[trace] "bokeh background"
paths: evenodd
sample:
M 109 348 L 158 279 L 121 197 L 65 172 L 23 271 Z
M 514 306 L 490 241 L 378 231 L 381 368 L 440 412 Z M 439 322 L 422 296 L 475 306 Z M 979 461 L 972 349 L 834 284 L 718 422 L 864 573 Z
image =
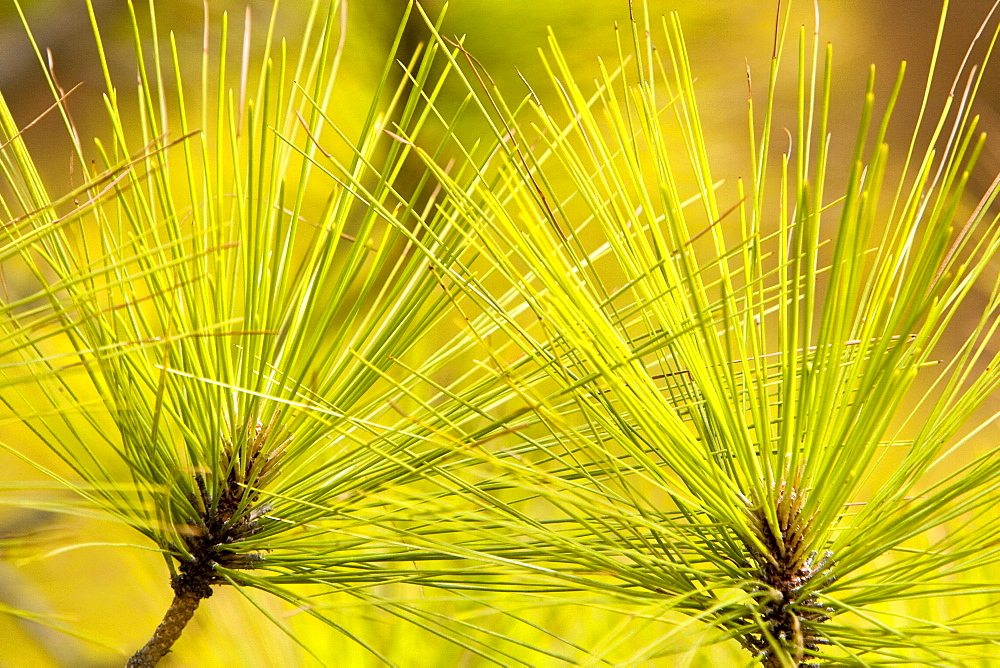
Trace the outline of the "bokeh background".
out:
M 109 522 L 0 505 L 0 604 L 51 615 L 108 641 L 109 647 L 51 630 L 44 625 L 0 614 L 0 666 L 121 666 L 126 654 L 145 641 L 169 601 L 165 567 L 159 556 L 132 546 L 137 536 Z M 908 73 L 889 143 L 905 147 L 919 105 L 941 8 L 939 0 L 820 0 L 816 3 L 797 0 L 793 28 L 804 24 L 811 35 L 818 7 L 823 40 L 834 43 L 834 162 L 852 146 L 869 64 L 874 63 L 883 102 L 901 60 L 909 61 Z M 774 39 L 775 0 L 649 0 L 651 15 L 678 10 L 684 26 L 716 174 L 733 180 L 748 173 L 746 106 L 748 67 L 762 95 Z M 550 27 L 582 81 L 596 73 L 599 56 L 616 62 L 615 24 L 629 20 L 627 0 L 455 0 L 447 11 L 443 33 L 465 37 L 465 44 L 511 98 L 524 92 L 523 80 L 541 82 L 545 79 L 537 49 L 545 46 Z M 221 590 L 206 603 L 165 666 L 297 666 L 317 663 L 236 594 Z M 39 47 L 50 52 L 54 72 L 64 88 L 82 84 L 69 101 L 81 137 L 107 136 L 100 95 L 103 85 L 85 0 L 21 0 Z M 333 114 L 346 129 L 358 128 L 405 5 L 401 0 L 351 0 L 346 53 Z M 14 5 L 0 2 L 0 88 L 21 126 L 32 122 L 52 101 Z M 374 612 L 357 608 L 343 610 L 353 629 L 386 645 L 403 666 L 477 665 L 475 659 Z M 53 192 L 65 191 L 82 180 L 63 127 L 55 117 L 44 117 L 24 135 Z M 938 105 L 993 0 L 957 0 L 951 3 L 934 98 Z M 125 1 L 93 0 L 94 11 L 103 31 L 113 75 L 123 83 L 134 77 L 131 30 Z M 334 666 L 374 665 L 369 657 L 334 633 L 272 602 L 261 601 Z M 199 0 L 159 0 L 160 29 L 175 31 L 182 51 L 200 52 L 205 5 Z M 0 493 L 11 500 L 45 493 L 24 491 L 19 485 L 35 486 L 41 477 L 33 468 L 0 451 Z M 585 641 L 589 626 L 609 623 L 596 612 L 579 609 L 547 612 L 545 623 Z M 1000 63 L 996 63 L 978 102 L 982 129 L 1000 137 Z M 1000 144 L 991 138 L 972 178 L 970 192 L 977 198 L 1000 171 Z M 233 32 L 242 29 L 247 2 L 212 1 L 207 10 L 213 26 L 229 10 Z M 724 648 L 712 653 L 681 655 L 660 665 L 721 665 L 737 656 Z M 283 0 L 278 32 L 292 36 L 303 19 L 302 0 Z M 249 2 L 256 35 L 262 33 L 273 4 L 267 0 Z M 412 51 L 425 36 L 418 21 L 410 22 L 402 51 Z M 50 550 L 66 543 L 101 543 L 52 555 Z M 59 465 L 42 451 L 29 453 L 46 465 Z M 439 0 L 425 1 L 431 13 L 442 10 Z M 786 82 L 793 74 L 790 60 L 785 69 Z M 17 290 L 17 275 L 6 280 Z

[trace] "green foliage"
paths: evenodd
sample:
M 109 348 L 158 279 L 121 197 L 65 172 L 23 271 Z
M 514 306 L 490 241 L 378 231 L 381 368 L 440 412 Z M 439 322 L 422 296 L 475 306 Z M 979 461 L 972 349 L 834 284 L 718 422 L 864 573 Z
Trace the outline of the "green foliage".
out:
M 918 124 L 894 184 L 886 183 L 890 164 L 885 136 L 903 71 L 881 116 L 876 115 L 873 70 L 850 163 L 835 167 L 829 161 L 831 50 L 800 33 L 798 45 L 798 112 L 791 150 L 776 157 L 771 140 L 781 48 L 774 53 L 761 123 L 750 97 L 752 178 L 728 188 L 714 179 L 695 98 L 695 82 L 676 15 L 657 25 L 632 23 L 631 46 L 590 92 L 577 84 L 553 38 L 547 63 L 562 108 L 542 108 L 535 93 L 511 105 L 471 67 L 465 82 L 495 129 L 495 146 L 466 152 L 471 179 L 455 178 L 424 154 L 465 222 L 464 253 L 436 265 L 491 357 L 489 370 L 527 410 L 494 424 L 523 445 L 482 454 L 499 475 L 484 483 L 453 481 L 448 487 L 483 506 L 479 515 L 455 520 L 462 526 L 497 523 L 505 529 L 484 531 L 476 547 L 489 554 L 510 554 L 584 592 L 599 592 L 646 617 L 706 622 L 769 665 L 796 665 L 818 659 L 835 663 L 956 662 L 990 655 L 995 626 L 962 600 L 946 618 L 898 618 L 901 600 L 993 597 L 997 456 L 993 449 L 968 463 L 968 422 L 1000 382 L 994 343 L 1000 293 L 990 265 L 1000 245 L 1000 229 L 986 214 L 997 192 L 994 185 L 968 218 L 959 212 L 965 185 L 984 141 L 969 110 L 984 69 L 961 71 L 955 82 L 969 80 L 960 105 L 946 101 L 925 148 L 918 148 Z M 977 283 L 994 283 L 971 331 L 939 364 L 948 329 Z M 670 648 L 670 633 L 628 658 L 640 662 Z M 849 174 L 843 192 L 830 193 L 829 173 Z M 500 341 L 520 351 L 519 355 L 491 353 Z M 687 168 L 677 168 L 678 145 L 685 147 Z M 487 432 L 471 430 L 465 440 L 479 442 Z M 777 172 L 776 199 L 765 182 Z
M 138 87 L 122 90 L 103 61 L 111 141 L 95 143 L 101 159 L 85 186 L 63 199 L 50 198 L 8 112 L 2 107 L 7 184 L 5 257 L 17 258 L 39 283 L 37 292 L 4 306 L 4 402 L 12 414 L 58 455 L 72 473 L 48 472 L 121 521 L 137 529 L 165 554 L 176 590 L 186 576 L 205 598 L 212 583 L 256 587 L 299 604 L 308 603 L 285 585 L 317 582 L 366 599 L 366 586 L 427 577 L 413 566 L 427 556 L 391 539 L 393 517 L 408 506 L 401 484 L 416 481 L 449 450 L 428 441 L 398 446 L 392 437 L 410 424 L 396 413 L 413 379 L 390 371 L 394 358 L 405 358 L 439 319 L 445 303 L 425 257 L 345 188 L 313 167 L 320 136 L 338 133 L 325 117 L 341 56 L 343 7 L 313 2 L 304 34 L 294 48 L 270 33 L 255 65 L 245 56 L 237 73 L 225 66 L 232 40 L 225 20 L 193 70 L 173 40 L 159 34 L 154 4 L 142 21 L 132 12 Z M 384 90 L 396 61 L 391 52 L 348 174 L 367 185 L 366 195 L 379 202 L 389 194 L 407 149 L 381 133 L 388 121 L 417 135 L 428 121 L 433 95 L 425 97 L 436 49 L 431 49 L 397 90 Z M 50 84 L 82 165 L 90 152 L 75 135 L 63 93 L 51 77 Z M 455 235 L 447 216 L 432 216 L 434 235 L 451 244 Z M 440 355 L 421 367 L 430 375 L 448 360 Z M 423 196 L 428 179 L 409 189 L 415 203 Z M 405 219 L 412 205 L 394 212 Z
M 391 90 L 399 31 L 359 139 L 346 137 L 330 105 L 343 48 L 342 7 L 313 1 L 302 38 L 290 45 L 269 32 L 262 54 L 231 72 L 226 21 L 192 67 L 157 27 L 155 12 L 133 22 L 138 78 L 134 99 L 103 64 L 111 139 L 95 144 L 101 159 L 84 186 L 59 199 L 50 196 L 1 99 L 4 231 L 0 260 L 20 263 L 39 285 L 35 293 L 3 303 L 3 400 L 15 422 L 58 455 L 63 467 L 38 466 L 120 522 L 141 532 L 167 559 L 177 600 L 229 583 L 281 627 L 277 615 L 246 592 L 257 588 L 304 608 L 388 663 L 431 665 L 434 659 L 390 652 L 349 619 L 354 609 L 322 597 L 341 591 L 369 610 L 415 622 L 404 634 L 450 642 L 438 660 L 530 665 L 637 665 L 718 644 L 762 665 L 964 664 L 989 657 L 998 637 L 993 620 L 1000 462 L 995 447 L 973 455 L 978 416 L 1000 383 L 995 347 L 1000 287 L 993 262 L 1000 247 L 1000 226 L 989 215 L 997 184 L 970 213 L 963 208 L 966 183 L 985 141 L 970 110 L 986 68 L 966 65 L 939 111 L 931 112 L 932 66 L 913 139 L 898 160 L 885 142 L 904 69 L 886 102 L 877 103 L 872 69 L 852 154 L 842 165 L 831 159 L 832 49 L 798 33 L 795 116 L 787 152 L 773 144 L 789 13 L 782 14 L 764 95 L 751 86 L 749 178 L 721 182 L 712 168 L 679 19 L 637 14 L 592 89 L 579 83 L 553 36 L 544 60 L 553 97 L 534 90 L 513 101 L 418 7 L 432 40 Z M 958 344 L 947 344 L 977 285 L 989 295 Z M 62 89 L 48 79 L 81 165 L 90 153 L 75 132 Z M 546 611 L 586 609 L 579 617 L 610 630 L 562 629 Z M 456 129 L 471 119 L 492 134 L 470 139 Z M 403 177 L 418 158 L 425 169 L 414 184 Z M 442 93 L 455 84 L 462 92 L 457 105 Z

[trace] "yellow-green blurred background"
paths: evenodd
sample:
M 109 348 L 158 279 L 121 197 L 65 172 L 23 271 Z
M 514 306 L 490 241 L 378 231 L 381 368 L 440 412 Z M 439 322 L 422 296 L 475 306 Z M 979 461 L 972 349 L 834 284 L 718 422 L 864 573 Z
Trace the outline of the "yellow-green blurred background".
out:
M 117 651 L 48 630 L 45 626 L 0 615 L 0 666 L 122 666 L 126 655 L 146 640 L 170 599 L 165 566 L 156 554 L 131 547 L 85 547 L 42 559 L 31 558 L 67 542 L 136 543 L 139 536 L 110 522 L 80 519 L 0 506 L 0 604 L 60 616 L 79 629 L 108 639 Z M 762 95 L 774 37 L 776 2 L 760 0 L 651 0 L 648 11 L 654 16 L 677 9 L 685 28 L 716 176 L 731 179 L 747 175 L 747 67 Z M 545 45 L 550 26 L 583 81 L 595 74 L 597 57 L 616 61 L 615 23 L 629 20 L 627 0 L 455 0 L 448 9 L 443 33 L 465 37 L 465 45 L 512 98 L 524 91 L 520 76 L 546 90 L 537 50 Z M 883 97 L 891 85 L 900 59 L 911 63 L 890 142 L 906 142 L 920 99 L 941 6 L 937 0 L 819 0 L 822 38 L 835 44 L 834 161 L 851 148 L 869 64 L 874 63 Z M 234 592 L 222 590 L 205 603 L 165 666 L 297 666 L 317 663 Z M 102 81 L 84 0 L 23 0 L 22 5 L 40 47 L 51 51 L 55 74 L 65 89 L 82 83 L 69 102 L 82 138 L 107 135 L 101 101 Z M 358 128 L 405 4 L 399 0 L 351 0 L 346 54 L 332 113 L 344 128 Z M 21 126 L 29 123 L 53 101 L 11 1 L 0 3 L 0 87 Z M 344 622 L 405 666 L 481 666 L 475 657 L 368 609 L 344 608 Z M 41 120 L 24 135 L 53 192 L 65 191 L 82 180 L 61 124 L 54 115 Z M 953 1 L 933 104 L 935 111 L 992 0 Z M 260 602 L 296 630 L 316 653 L 333 666 L 377 665 L 370 656 L 328 629 L 265 599 Z M 93 0 L 114 74 L 124 85 L 134 73 L 130 27 L 125 1 Z M 175 30 L 181 49 L 195 54 L 201 49 L 204 3 L 194 0 L 159 0 L 160 30 Z M 596 611 L 573 608 L 534 613 L 535 620 L 584 644 L 602 635 L 613 618 Z M 1000 130 L 1000 76 L 989 76 L 979 104 L 983 130 Z M 683 654 L 656 665 L 739 665 L 740 654 L 721 647 L 713 652 Z M 971 192 L 978 197 L 1000 170 L 1000 147 L 991 139 L 972 181 Z M 0 453 L 0 485 L 41 480 L 39 473 L 12 456 Z M 293 41 L 303 18 L 302 0 L 283 0 L 278 31 Z M 223 10 L 230 10 L 234 33 L 242 29 L 246 2 L 210 2 L 211 23 L 217 26 Z M 255 34 L 261 34 L 273 3 L 255 0 L 250 5 Z M 814 26 L 814 3 L 798 0 L 793 26 Z M 415 21 L 404 42 L 404 53 L 423 38 Z M 469 605 L 452 604 L 455 611 L 482 623 L 482 614 Z M 32 536 L 31 547 L 6 548 L 5 538 Z M 45 452 L 30 452 L 45 464 L 56 464 Z M 428 0 L 427 9 L 440 12 L 441 2 Z M 791 60 L 785 68 L 786 81 L 793 75 Z M 781 100 L 793 101 L 792 87 Z M 24 493 L 11 489 L 10 499 Z

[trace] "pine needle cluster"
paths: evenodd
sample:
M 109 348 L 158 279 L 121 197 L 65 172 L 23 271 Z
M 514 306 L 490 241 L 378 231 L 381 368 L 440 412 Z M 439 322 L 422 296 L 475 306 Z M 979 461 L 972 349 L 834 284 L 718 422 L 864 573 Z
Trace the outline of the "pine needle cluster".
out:
M 265 592 L 299 607 L 389 664 L 424 665 L 386 653 L 320 599 L 333 592 L 402 619 L 486 665 L 636 665 L 720 644 L 763 666 L 916 664 L 959 665 L 988 657 L 1000 638 L 995 624 L 1000 448 L 971 449 L 993 420 L 975 423 L 1000 384 L 998 352 L 1000 226 L 991 214 L 1000 179 L 968 210 L 968 178 L 986 142 L 972 109 L 996 37 L 987 18 L 946 99 L 934 100 L 932 67 L 910 144 L 899 154 L 886 143 L 905 68 L 886 100 L 877 100 L 872 68 L 850 157 L 838 165 L 831 148 L 833 51 L 804 29 L 790 38 L 790 9 L 781 7 L 766 86 L 748 87 L 748 174 L 721 180 L 714 170 L 680 20 L 638 7 L 617 34 L 619 59 L 582 84 L 552 35 L 543 61 L 549 80 L 516 97 L 500 91 L 466 47 L 414 3 L 396 36 L 359 137 L 350 137 L 335 117 L 335 84 L 344 49 L 345 5 L 311 0 L 300 37 L 286 42 L 273 33 L 279 5 L 261 41 L 245 26 L 239 70 L 230 66 L 228 18 L 206 36 L 199 62 L 191 61 L 158 29 L 155 2 L 132 16 L 138 85 L 127 93 L 113 72 L 88 0 L 103 71 L 110 138 L 88 146 L 76 133 L 68 93 L 46 72 L 78 164 L 91 164 L 84 186 L 53 198 L 1 98 L 2 259 L 19 264 L 38 288 L 3 302 L 0 396 L 13 423 L 61 459 L 60 468 L 44 466 L 19 443 L 3 443 L 111 517 L 139 532 L 165 559 L 175 598 L 158 629 L 128 665 L 153 666 L 170 650 L 198 608 L 220 586 Z M 796 105 L 787 149 L 777 145 L 777 102 L 789 43 L 795 43 Z M 584 607 L 617 621 L 607 632 L 546 626 L 539 611 Z M 433 590 L 505 621 L 503 631 L 417 599 Z M 410 12 L 426 26 L 427 45 L 405 63 L 395 62 Z M 949 343 L 959 317 L 973 322 L 957 343 Z M 986 307 L 970 307 L 976 289 L 986 291 Z

